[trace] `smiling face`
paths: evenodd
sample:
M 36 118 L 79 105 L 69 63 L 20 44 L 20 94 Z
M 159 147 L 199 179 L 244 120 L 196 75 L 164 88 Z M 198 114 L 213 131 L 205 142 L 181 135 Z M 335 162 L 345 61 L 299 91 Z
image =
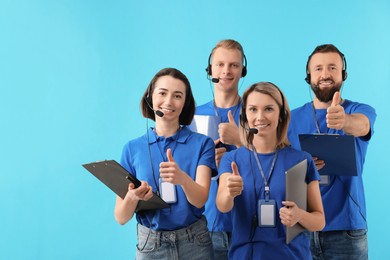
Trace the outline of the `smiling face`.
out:
M 258 129 L 258 136 L 265 136 L 277 139 L 277 128 L 279 123 L 279 119 L 280 109 L 276 101 L 269 95 L 265 94 L 255 91 L 254 91 L 248 95 L 246 107 L 246 114 L 248 122 L 249 127 Z
M 179 117 L 183 109 L 185 103 L 186 91 L 186 86 L 181 80 L 173 78 L 172 76 L 162 76 L 156 81 L 155 86 L 153 90 L 152 96 L 153 104 L 153 109 L 162 111 L 164 114 L 163 118 L 157 117 L 156 120 L 160 120 L 175 121 L 179 122 Z
M 310 60 L 308 68 L 311 76 L 311 80 L 310 84 L 315 95 L 319 101 L 326 103 L 331 101 L 335 92 L 340 90 L 343 82 L 342 77 L 343 63 L 342 59 L 338 53 L 334 52 L 328 52 L 324 53 L 317 53 L 312 56 Z
M 239 81 L 242 76 L 243 62 L 243 56 L 240 50 L 236 49 L 230 49 L 219 47 L 214 52 L 212 55 L 212 64 L 211 62 L 212 70 L 212 78 L 218 78 L 219 82 L 215 84 L 216 87 L 222 90 L 226 91 L 237 90 Z

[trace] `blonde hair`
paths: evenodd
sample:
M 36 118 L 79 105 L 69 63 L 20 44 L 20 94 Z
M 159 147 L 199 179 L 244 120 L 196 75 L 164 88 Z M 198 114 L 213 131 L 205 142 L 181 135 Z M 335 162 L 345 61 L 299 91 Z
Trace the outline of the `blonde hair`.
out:
M 277 148 L 282 148 L 290 145 L 287 135 L 289 122 L 290 122 L 290 110 L 287 101 L 284 96 L 281 90 L 274 84 L 270 82 L 260 82 L 252 85 L 245 91 L 242 97 L 242 105 L 240 119 L 240 125 L 239 129 L 240 137 L 242 144 L 247 147 L 253 143 L 254 134 L 248 132 L 249 127 L 246 112 L 247 101 L 249 94 L 256 91 L 257 92 L 268 95 L 274 99 L 278 105 L 280 110 L 279 119 L 279 123 L 277 129 Z

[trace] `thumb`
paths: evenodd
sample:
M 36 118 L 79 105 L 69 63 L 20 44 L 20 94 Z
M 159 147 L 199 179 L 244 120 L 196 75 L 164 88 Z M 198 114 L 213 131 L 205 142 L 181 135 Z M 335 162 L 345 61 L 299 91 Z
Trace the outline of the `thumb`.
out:
M 240 174 L 238 170 L 238 168 L 237 164 L 233 161 L 231 164 L 231 168 L 232 168 L 233 175 L 235 175 L 239 176 Z
M 228 119 L 230 124 L 234 123 L 232 124 L 236 125 L 234 118 L 231 112 L 231 110 L 229 110 L 228 113 Z
M 333 97 L 331 106 L 334 106 L 332 107 L 339 105 L 340 101 L 340 92 L 338 91 L 336 92 L 335 92 Z
M 173 157 L 171 149 L 169 149 L 171 148 L 167 149 L 167 157 L 169 162 L 175 162 L 175 161 Z

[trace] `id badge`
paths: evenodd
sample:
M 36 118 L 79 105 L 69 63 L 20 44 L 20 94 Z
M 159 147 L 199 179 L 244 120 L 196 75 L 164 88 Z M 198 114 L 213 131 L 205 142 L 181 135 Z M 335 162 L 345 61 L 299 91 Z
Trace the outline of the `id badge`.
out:
M 159 181 L 159 188 L 161 196 L 162 199 L 167 203 L 173 203 L 177 202 L 176 192 L 176 188 L 174 184 L 168 182 L 164 182 L 162 178 L 160 178 Z
M 329 175 L 320 175 L 320 180 L 319 184 L 322 185 L 329 185 Z
M 258 203 L 258 226 L 261 227 L 275 227 L 276 225 L 276 204 L 275 200 L 259 200 Z

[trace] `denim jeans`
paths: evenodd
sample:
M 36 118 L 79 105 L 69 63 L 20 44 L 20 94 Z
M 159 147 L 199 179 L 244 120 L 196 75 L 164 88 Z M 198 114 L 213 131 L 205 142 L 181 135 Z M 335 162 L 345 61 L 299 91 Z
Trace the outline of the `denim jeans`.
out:
M 360 230 L 329 231 L 323 232 L 316 232 L 310 233 L 311 243 L 311 249 L 312 255 L 314 260 L 333 259 L 340 259 L 367 260 L 368 256 L 367 229 L 362 229 Z
M 213 246 L 214 260 L 227 260 L 228 258 L 228 250 L 230 245 L 231 239 L 231 233 L 229 232 L 211 232 L 210 234 Z
M 175 260 L 188 259 L 192 260 L 199 259 L 212 259 L 212 245 L 209 232 L 207 228 L 207 222 L 203 216 L 201 219 L 186 228 L 172 231 L 155 231 L 139 224 L 137 225 L 138 233 L 138 242 L 137 246 L 136 259 L 143 260 L 143 259 L 160 260 L 164 259 Z

